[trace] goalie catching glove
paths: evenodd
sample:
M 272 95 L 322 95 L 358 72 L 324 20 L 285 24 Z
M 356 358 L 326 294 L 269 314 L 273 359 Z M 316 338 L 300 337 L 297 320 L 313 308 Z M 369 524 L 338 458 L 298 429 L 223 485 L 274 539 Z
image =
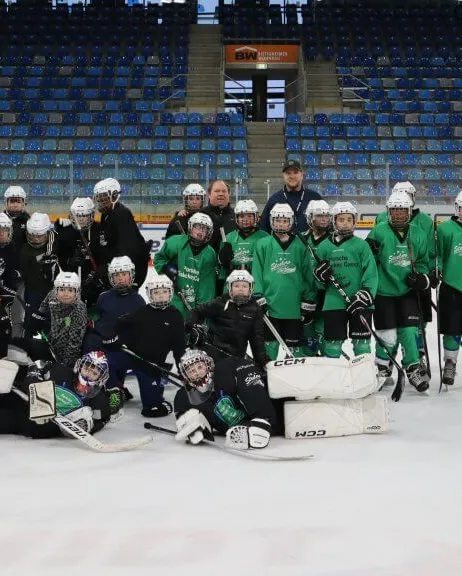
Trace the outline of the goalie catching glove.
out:
M 362 289 L 357 292 L 351 299 L 351 303 L 347 306 L 346 310 L 349 314 L 353 316 L 361 313 L 366 309 L 370 307 L 373 303 L 373 299 L 371 295 L 367 289 Z
M 189 409 L 178 418 L 176 422 L 177 428 L 177 433 L 175 437 L 176 441 L 189 441 L 191 444 L 196 445 L 203 441 L 204 439 L 213 441 L 214 439 L 211 426 L 205 416 L 198 409 Z
M 228 429 L 226 435 L 225 446 L 229 448 L 240 450 L 246 450 L 250 448 L 259 449 L 264 448 L 269 444 L 271 426 L 267 420 L 258 418 L 254 418 L 248 424 L 234 426 Z

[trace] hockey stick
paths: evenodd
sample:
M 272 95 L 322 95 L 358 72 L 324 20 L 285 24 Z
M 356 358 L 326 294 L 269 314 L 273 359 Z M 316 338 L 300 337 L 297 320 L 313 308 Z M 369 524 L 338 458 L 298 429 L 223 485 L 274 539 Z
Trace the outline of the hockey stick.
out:
M 182 381 L 178 376 L 178 375 L 155 363 L 147 360 L 138 355 L 133 351 L 129 349 L 126 345 L 122 345 L 121 349 L 126 353 L 140 361 L 154 368 L 167 376 L 170 382 L 175 386 L 179 388 L 184 388 L 184 385 Z
M 439 304 L 439 296 L 440 292 L 439 281 L 436 290 L 436 308 L 437 328 L 438 350 L 438 356 L 439 372 L 440 376 L 439 395 L 442 391 L 443 383 L 442 352 L 441 345 L 440 323 Z M 438 251 L 438 240 L 436 223 L 435 222 L 434 235 L 435 261 L 435 267 L 437 278 L 439 274 Z
M 96 262 L 92 254 L 89 243 L 87 239 L 84 234 L 83 230 L 79 223 L 77 218 L 76 215 L 72 214 L 74 218 L 73 219 L 75 226 L 79 233 L 83 244 L 86 250 L 89 257 L 90 262 L 93 269 L 96 273 L 98 267 L 97 266 Z
M 57 415 L 51 419 L 64 433 L 69 434 L 83 443 L 93 451 L 103 453 L 109 453 L 127 451 L 132 450 L 151 443 L 154 438 L 150 435 L 144 436 L 139 438 L 118 443 L 108 444 L 100 441 L 66 417 L 61 415 Z M 12 386 L 12 391 L 21 398 L 27 402 L 29 401 L 27 394 Z
M 277 341 L 285 353 L 290 358 L 294 358 L 293 354 L 283 339 L 270 320 L 266 312 L 263 316 L 263 320 L 266 325 Z
M 391 351 L 389 351 L 385 343 L 372 328 L 364 317 L 363 315 L 359 315 L 360 320 L 373 336 L 378 344 L 382 347 L 389 359 L 396 368 L 398 373 L 397 382 L 391 396 L 393 401 L 398 402 L 402 395 L 405 383 L 405 375 L 403 367 L 396 361 Z M 344 299 L 347 304 L 351 304 L 351 300 L 343 288 L 338 282 L 332 274 L 329 279 L 333 285 Z M 316 262 L 320 264 L 320 259 L 318 255 L 314 253 L 310 246 L 306 244 Z
M 267 461 L 299 461 L 312 459 L 315 455 L 295 456 L 277 456 L 265 453 L 261 450 L 238 450 L 216 443 L 214 441 L 205 439 L 201 442 L 223 452 L 227 452 L 242 457 L 251 459 Z M 176 431 L 146 422 L 144 425 L 144 429 L 154 430 L 166 434 L 174 436 L 176 435 Z
M 417 302 L 419 317 L 419 322 L 422 339 L 424 347 L 424 351 L 426 359 L 427 369 L 427 373 L 430 380 L 431 378 L 431 371 L 429 354 L 425 329 L 425 323 L 423 317 L 423 312 L 421 299 L 419 291 L 415 291 L 416 293 Z M 411 267 L 414 273 L 417 273 L 416 264 L 415 262 L 413 249 L 409 230 L 406 240 L 410 259 L 411 263 Z

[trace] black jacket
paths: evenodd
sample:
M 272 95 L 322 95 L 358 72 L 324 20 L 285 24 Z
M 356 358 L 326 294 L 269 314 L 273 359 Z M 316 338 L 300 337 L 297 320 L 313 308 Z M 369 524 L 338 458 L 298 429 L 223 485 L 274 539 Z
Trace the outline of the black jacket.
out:
M 114 257 L 127 256 L 132 260 L 135 265 L 135 281 L 140 287 L 146 278 L 149 255 L 149 249 L 134 219 L 133 215 L 129 209 L 121 203 L 117 203 L 110 212 L 101 216 L 99 232 L 99 260 L 100 274 L 101 278 L 107 278 L 107 266 Z
M 260 222 L 260 228 L 271 234 L 270 220 L 269 219 L 271 209 L 278 203 L 288 203 L 294 211 L 295 218 L 293 231 L 297 233 L 302 233 L 308 230 L 307 220 L 305 215 L 308 204 L 311 200 L 321 200 L 322 198 L 319 193 L 302 186 L 301 190 L 297 192 L 287 192 L 284 187 L 269 198 L 262 212 Z
M 50 230 L 47 242 L 45 245 L 39 248 L 34 248 L 27 243 L 22 246 L 20 257 L 20 270 L 24 283 L 26 292 L 35 293 L 41 295 L 43 299 L 52 288 L 54 280 L 59 271 L 58 261 L 55 250 L 56 248 L 56 233 Z
M 276 423 L 275 411 L 258 369 L 252 362 L 240 359 L 229 358 L 222 360 L 215 365 L 213 377 L 214 384 L 212 393 L 202 404 L 192 404 L 185 388 L 180 389 L 177 393 L 174 400 L 174 410 L 177 418 L 191 408 L 196 408 L 204 415 L 215 430 L 224 433 L 232 426 L 250 421 L 255 418 L 265 419 L 274 427 Z
M 165 239 L 175 235 L 179 235 L 184 233 L 188 235 L 188 224 L 189 220 L 194 213 L 189 213 L 184 216 L 179 216 L 177 211 L 169 224 L 166 232 Z
M 30 215 L 26 212 L 22 212 L 16 216 L 12 216 L 6 209 L 5 212 L 12 221 L 13 225 L 13 236 L 12 241 L 15 248 L 16 253 L 17 257 L 16 269 L 19 269 L 19 258 L 22 246 L 26 243 L 26 224 L 30 217 Z
M 192 322 L 202 322 L 205 318 L 210 321 L 209 333 L 212 345 L 217 347 L 234 356 L 244 358 L 246 354 L 247 344 L 250 343 L 255 362 L 263 367 L 266 362 L 266 357 L 264 343 L 264 326 L 262 312 L 255 300 L 250 300 L 247 304 L 238 306 L 227 296 L 220 296 L 210 302 L 197 306 L 191 313 Z
M 61 270 L 78 273 L 78 268 L 81 267 L 82 280 L 82 284 L 93 269 L 88 252 L 82 239 L 82 233 L 88 242 L 90 252 L 96 263 L 102 259 L 99 256 L 99 223 L 93 222 L 90 228 L 80 232 L 72 226 L 63 227 L 55 222 L 55 231 L 57 232 L 56 247 L 56 252 Z
M 212 220 L 214 228 L 212 238 L 209 244 L 213 247 L 216 252 L 218 252 L 221 240 L 220 227 L 223 227 L 225 234 L 229 233 L 236 228 L 234 209 L 229 205 L 222 209 L 221 208 L 209 205 L 200 211 L 201 212 L 207 214 Z

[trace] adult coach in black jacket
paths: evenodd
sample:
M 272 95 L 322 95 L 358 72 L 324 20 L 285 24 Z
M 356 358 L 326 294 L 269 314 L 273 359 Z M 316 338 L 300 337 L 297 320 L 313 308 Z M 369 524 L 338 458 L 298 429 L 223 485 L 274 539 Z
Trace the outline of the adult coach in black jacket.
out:
M 99 238 L 100 257 L 98 275 L 109 286 L 107 275 L 107 266 L 114 257 L 127 256 L 135 263 L 135 281 L 138 286 L 142 285 L 146 277 L 149 257 L 150 244 L 146 243 L 138 227 L 130 210 L 119 202 L 121 190 L 119 182 L 113 178 L 107 178 L 98 182 L 94 188 L 94 200 L 101 215 Z
M 304 174 L 300 162 L 293 160 L 289 160 L 284 163 L 283 170 L 284 187 L 269 198 L 263 210 L 259 224 L 261 229 L 269 233 L 273 232 L 271 231 L 269 213 L 276 203 L 288 203 L 294 212 L 294 232 L 299 234 L 307 231 L 308 227 L 307 220 L 305 215 L 308 204 L 311 200 L 318 200 L 322 199 L 319 193 L 304 187 L 303 182 Z
M 225 235 L 236 228 L 234 209 L 230 206 L 230 189 L 228 184 L 221 180 L 216 180 L 211 182 L 208 188 L 208 206 L 200 210 L 203 213 L 209 215 L 213 223 L 213 234 L 209 243 L 218 254 L 221 238 L 220 228 L 224 229 Z

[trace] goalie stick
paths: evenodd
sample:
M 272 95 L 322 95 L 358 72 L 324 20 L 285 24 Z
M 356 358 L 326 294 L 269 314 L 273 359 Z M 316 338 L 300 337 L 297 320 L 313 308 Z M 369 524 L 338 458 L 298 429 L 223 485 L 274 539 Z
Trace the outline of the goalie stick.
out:
M 269 461 L 300 461 L 312 459 L 315 455 L 291 456 L 282 456 L 274 455 L 262 452 L 262 450 L 238 450 L 216 443 L 213 441 L 204 439 L 202 442 L 205 444 L 223 452 L 227 452 L 242 457 L 256 460 Z M 154 430 L 166 434 L 174 436 L 176 435 L 176 431 L 146 422 L 144 425 L 144 429 Z
M 84 443 L 87 447 L 96 452 L 105 453 L 121 452 L 136 449 L 152 442 L 153 438 L 150 434 L 139 438 L 118 443 L 103 443 L 90 434 L 66 417 L 61 415 L 55 415 L 51 420 L 63 431 Z M 12 391 L 21 398 L 27 402 L 29 401 L 27 394 L 12 386 Z

